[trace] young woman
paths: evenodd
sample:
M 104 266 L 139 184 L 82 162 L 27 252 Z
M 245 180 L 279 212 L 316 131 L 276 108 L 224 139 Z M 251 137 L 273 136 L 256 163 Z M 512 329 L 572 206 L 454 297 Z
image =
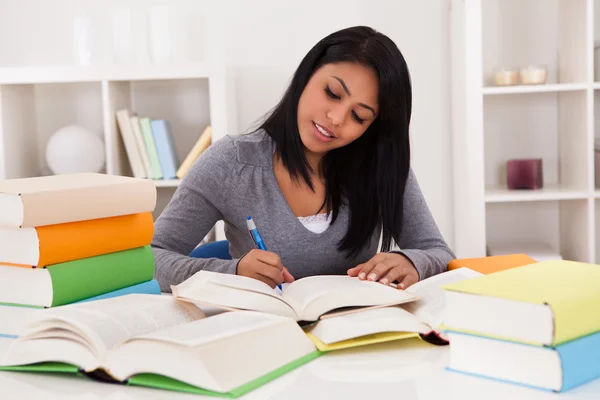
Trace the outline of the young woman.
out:
M 443 239 L 427 206 L 410 165 L 409 127 L 412 103 L 411 82 L 406 62 L 395 44 L 386 36 L 368 27 L 352 27 L 331 34 L 316 44 L 302 60 L 283 98 L 257 130 L 249 134 L 225 137 L 215 142 L 199 158 L 181 183 L 171 201 L 156 222 L 153 243 L 157 278 L 164 292 L 202 269 L 256 278 L 272 286 L 311 275 L 326 274 L 344 274 L 405 288 L 418 281 L 446 270 L 447 263 L 455 257 Z M 224 220 L 232 260 L 193 258 L 188 256 L 218 220 Z M 257 249 L 246 225 L 248 215 L 252 217 L 268 250 Z M 394 243 L 399 250 L 391 250 Z

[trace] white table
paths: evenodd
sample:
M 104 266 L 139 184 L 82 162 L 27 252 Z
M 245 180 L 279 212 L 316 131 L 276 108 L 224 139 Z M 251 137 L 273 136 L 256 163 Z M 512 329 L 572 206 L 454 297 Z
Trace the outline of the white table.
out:
M 329 400 L 366 400 L 394 399 L 411 400 L 468 400 L 472 399 L 501 400 L 543 400 L 572 399 L 583 400 L 600 398 L 600 380 L 594 381 L 565 393 L 557 394 L 465 375 L 445 370 L 448 356 L 448 347 L 436 347 L 414 339 L 375 345 L 353 350 L 345 350 L 327 354 L 246 395 L 242 399 Z M 215 398 L 168 391 L 94 382 L 82 377 L 11 372 L 0 372 L 0 399 L 42 399 L 46 400 L 91 399 L 121 400 L 126 399 L 211 399 Z M 9 344 L 9 339 L 0 339 L 0 351 Z

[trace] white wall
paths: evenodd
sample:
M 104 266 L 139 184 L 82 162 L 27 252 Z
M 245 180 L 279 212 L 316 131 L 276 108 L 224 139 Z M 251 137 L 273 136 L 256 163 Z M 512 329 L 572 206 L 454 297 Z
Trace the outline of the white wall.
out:
M 93 31 L 93 63 L 111 62 L 110 12 L 117 7 L 129 7 L 135 16 L 132 25 L 136 45 L 132 59 L 139 63 L 147 62 L 147 33 L 145 29 L 145 13 L 151 4 L 171 4 L 174 22 L 174 59 L 179 62 L 221 59 L 237 73 L 238 118 L 240 131 L 245 131 L 277 102 L 300 59 L 319 39 L 331 32 L 344 27 L 361 24 L 370 25 L 391 37 L 403 52 L 412 74 L 414 99 L 412 124 L 413 164 L 426 198 L 443 234 L 451 246 L 453 242 L 452 189 L 450 127 L 448 10 L 448 0 L 373 0 L 369 1 L 347 0 L 324 1 L 306 0 L 299 5 L 279 0 L 232 0 L 210 1 L 174 0 L 169 1 L 115 0 L 96 1 L 88 0 L 0 0 L 0 66 L 67 64 L 73 62 L 71 20 L 74 15 L 85 14 L 90 18 Z

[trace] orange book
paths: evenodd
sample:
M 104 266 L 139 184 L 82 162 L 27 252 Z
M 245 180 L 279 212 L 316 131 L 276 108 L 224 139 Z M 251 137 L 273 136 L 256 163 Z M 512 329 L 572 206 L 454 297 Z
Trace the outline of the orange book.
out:
M 448 270 L 452 270 L 464 267 L 471 269 L 484 274 L 488 274 L 508 269 L 528 265 L 538 262 L 525 254 L 509 254 L 505 255 L 491 256 L 479 258 L 474 258 L 456 259 L 449 262 L 448 266 Z
M 27 267 L 43 267 L 54 264 L 116 252 L 149 245 L 153 237 L 154 225 L 153 217 L 151 212 L 134 214 L 60 224 L 49 225 L 32 228 L 10 228 L 0 227 L 0 264 Z

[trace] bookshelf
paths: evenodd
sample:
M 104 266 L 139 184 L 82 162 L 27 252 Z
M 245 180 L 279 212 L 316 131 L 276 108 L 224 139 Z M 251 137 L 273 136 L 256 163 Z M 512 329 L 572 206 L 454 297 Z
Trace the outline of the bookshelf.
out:
M 480 257 L 490 254 L 488 250 L 500 244 L 511 243 L 515 252 L 526 251 L 532 243 L 546 245 L 563 258 L 585 262 L 600 263 L 600 189 L 595 183 L 594 136 L 600 136 L 600 81 L 595 73 L 594 41 L 600 39 L 600 2 L 596 0 L 451 0 L 450 22 L 451 42 L 451 63 L 455 239 L 455 249 L 458 257 Z M 506 179 L 506 161 L 520 158 L 541 158 L 543 163 L 544 188 L 537 190 L 508 190 Z M 497 71 L 507 68 L 518 70 L 529 65 L 544 66 L 548 72 L 545 83 L 530 85 L 517 82 L 513 85 L 498 85 L 494 78 Z
M 45 158 L 46 143 L 53 133 L 60 128 L 72 124 L 77 124 L 95 133 L 103 140 L 106 162 L 102 173 L 133 176 L 114 113 L 121 108 L 128 108 L 143 117 L 170 120 L 175 148 L 181 163 L 207 125 L 211 124 L 213 143 L 228 134 L 237 132 L 236 110 L 232 75 L 221 66 L 188 64 L 183 65 L 158 65 L 130 67 L 125 66 L 87 67 L 34 67 L 0 68 L 0 179 L 31 177 L 51 174 Z M 155 180 L 158 196 L 155 218 L 161 213 L 179 184 L 179 180 Z M 215 239 L 224 238 L 222 230 L 217 230 Z

